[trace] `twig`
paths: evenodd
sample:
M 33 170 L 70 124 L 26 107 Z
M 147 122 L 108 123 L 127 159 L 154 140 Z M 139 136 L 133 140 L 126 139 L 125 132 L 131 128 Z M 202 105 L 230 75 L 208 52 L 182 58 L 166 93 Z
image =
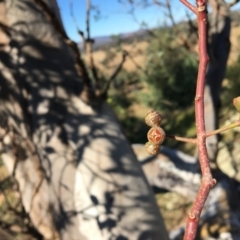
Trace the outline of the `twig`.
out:
M 90 40 L 90 18 L 91 4 L 91 0 L 86 0 L 86 26 L 87 40 Z
M 167 16 L 170 20 L 172 24 L 172 26 L 174 30 L 178 36 L 178 40 L 182 41 L 181 42 L 180 44 L 188 50 L 191 50 L 191 47 L 189 42 L 187 38 L 181 35 L 180 30 L 179 32 L 178 27 L 175 21 L 174 17 L 172 13 L 172 9 L 171 7 L 170 0 L 165 0 L 165 4 L 162 3 L 156 0 L 153 0 L 153 3 L 161 8 L 167 8 L 167 12 L 169 12 L 166 14 Z
M 86 26 L 86 32 L 87 38 L 84 37 L 84 35 L 83 31 L 81 31 L 74 15 L 73 8 L 73 4 L 72 0 L 69 0 L 70 12 L 70 14 L 72 18 L 79 35 L 81 36 L 83 43 L 84 50 L 88 59 L 88 63 L 89 63 L 92 74 L 93 77 L 96 85 L 96 89 L 99 90 L 100 90 L 100 80 L 98 76 L 98 71 L 94 62 L 94 60 L 92 52 L 92 46 L 94 42 L 95 41 L 91 38 L 90 29 L 90 22 L 91 4 L 91 0 L 86 0 L 86 15 L 85 13 L 86 19 L 85 18 Z
M 176 136 L 172 135 L 166 134 L 166 138 L 172 139 L 183 142 L 197 144 L 197 139 L 195 138 L 188 138 Z
M 237 121 L 227 126 L 225 126 L 219 129 L 209 132 L 206 133 L 206 137 L 209 137 L 225 131 L 232 129 L 236 127 L 240 126 L 240 120 Z
M 200 59 L 198 71 L 197 83 L 195 101 L 195 113 L 197 133 L 197 141 L 199 156 L 200 165 L 202 174 L 202 180 L 201 185 L 194 203 L 190 212 L 188 216 L 187 224 L 184 237 L 184 240 L 194 240 L 196 235 L 200 215 L 210 190 L 216 183 L 216 180 L 212 178 L 207 152 L 206 143 L 206 138 L 204 116 L 204 89 L 205 83 L 206 69 L 208 61 L 207 50 L 207 7 L 206 0 L 196 0 L 197 7 L 192 6 L 187 0 L 181 0 L 181 2 L 197 15 L 198 28 L 199 34 L 199 53 Z
M 91 0 L 86 0 L 86 31 L 87 37 L 85 40 L 85 44 L 86 50 L 85 48 L 86 53 L 90 66 L 91 71 L 95 82 L 97 92 L 98 91 L 100 91 L 100 80 L 98 76 L 98 71 L 95 64 L 93 54 L 92 48 L 94 41 L 91 37 L 90 30 L 90 22 L 91 4 Z
M 166 7 L 164 3 L 160 2 L 157 0 L 153 0 L 154 4 L 159 6 L 160 7 Z
M 83 42 L 84 50 L 84 51 L 86 50 L 85 47 L 85 39 L 83 31 L 81 31 L 79 27 L 76 19 L 74 13 L 73 8 L 73 4 L 72 0 L 69 0 L 69 2 L 70 14 L 72 18 L 78 33 L 80 36 Z
M 238 0 L 233 0 L 233 1 L 228 3 L 228 6 L 231 7 L 238 3 L 240 1 Z
M 138 70 L 145 74 L 147 76 L 148 75 L 147 71 L 146 71 L 135 61 L 133 56 L 128 52 L 128 57 L 132 62 Z
M 88 62 L 90 66 L 90 69 L 92 73 L 93 78 L 94 78 L 96 90 L 100 90 L 100 80 L 98 76 L 98 70 L 96 66 L 94 61 L 93 52 L 92 48 L 94 40 L 92 39 L 86 39 L 86 43 L 85 41 L 86 47 L 86 57 L 88 58 Z
M 186 0 L 180 0 L 184 5 L 197 15 L 197 8 L 195 7 Z
M 170 2 L 170 0 L 166 0 L 166 6 L 168 11 L 168 15 L 171 21 L 174 28 L 176 27 L 176 25 L 175 20 L 173 16 L 171 7 Z
M 237 121 L 221 128 L 213 131 L 207 132 L 206 131 L 205 137 L 207 138 L 209 137 L 223 132 L 240 126 L 240 120 L 237 120 Z M 173 135 L 166 134 L 166 138 L 172 139 L 183 142 L 197 144 L 197 138 L 193 138 L 181 137 Z
M 115 70 L 111 76 L 106 84 L 106 86 L 102 94 L 102 97 L 105 98 L 107 97 L 107 93 L 113 80 L 115 79 L 121 70 L 123 65 L 125 61 L 127 56 L 128 56 L 128 52 L 124 51 L 123 50 L 122 56 L 122 60 L 119 65 Z

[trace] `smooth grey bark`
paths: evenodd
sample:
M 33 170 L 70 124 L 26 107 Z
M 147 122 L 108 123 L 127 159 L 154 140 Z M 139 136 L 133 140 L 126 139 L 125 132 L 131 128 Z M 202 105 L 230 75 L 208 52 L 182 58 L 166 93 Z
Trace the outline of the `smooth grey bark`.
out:
M 229 54 L 230 50 L 230 40 L 231 20 L 229 14 L 230 8 L 229 4 L 222 0 L 211 0 L 209 2 L 212 9 L 209 20 L 209 45 L 208 43 L 209 62 L 208 67 L 206 75 L 206 81 L 204 101 L 205 103 L 205 122 L 207 131 L 213 131 L 219 127 L 219 112 L 221 104 L 220 98 L 222 82 L 224 78 L 225 73 Z M 213 167 L 214 167 L 217 155 L 218 149 L 218 136 L 216 135 L 211 137 L 207 138 L 207 145 L 208 155 Z
M 0 54 L 0 122 L 1 156 L 10 173 L 14 175 L 18 183 L 24 207 L 29 214 L 34 225 L 45 239 L 82 240 L 93 240 L 111 239 L 126 240 L 159 239 L 164 240 L 169 238 L 151 189 L 148 184 L 141 168 L 113 113 L 107 104 L 100 102 L 94 108 L 85 104 L 79 97 L 83 87 L 82 79 L 78 76 L 74 67 L 74 61 L 70 50 L 58 35 L 54 28 L 46 19 L 44 14 L 32 0 L 7 0 L 4 6 L 6 18 L 1 24 L 7 38 L 2 42 Z

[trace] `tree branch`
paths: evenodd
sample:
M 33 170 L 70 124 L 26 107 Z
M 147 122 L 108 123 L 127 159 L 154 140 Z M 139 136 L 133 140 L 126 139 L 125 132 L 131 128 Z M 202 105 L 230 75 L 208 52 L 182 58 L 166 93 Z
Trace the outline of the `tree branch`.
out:
M 197 144 L 197 142 L 196 138 L 189 138 L 176 136 L 167 134 L 166 137 L 167 138 L 172 139 L 183 142 Z
M 121 70 L 128 54 L 126 51 L 123 51 L 122 56 L 122 60 L 119 65 L 115 70 L 109 79 L 103 92 L 101 95 L 102 95 L 102 97 L 106 99 L 107 97 L 107 93 L 113 80 L 115 79 Z
M 193 7 L 190 3 L 185 0 L 181 0 L 181 2 L 197 15 L 198 28 L 199 34 L 199 55 L 200 59 L 198 72 L 196 92 L 195 101 L 195 112 L 197 131 L 197 140 L 199 156 L 200 165 L 202 174 L 202 182 L 195 201 L 189 214 L 188 217 L 184 240 L 191 240 L 195 239 L 196 234 L 201 212 L 208 196 L 211 188 L 216 184 L 216 180 L 212 178 L 209 161 L 207 153 L 206 142 L 206 138 L 204 116 L 204 90 L 206 74 L 206 70 L 208 61 L 207 50 L 207 4 L 206 0 L 196 0 L 197 8 Z
M 228 3 L 228 6 L 231 7 L 238 3 L 239 1 L 240 0 L 235 0 L 233 1 Z
M 165 4 L 162 3 L 157 0 L 153 0 L 154 4 L 159 6 L 160 7 L 166 7 Z
M 86 21 L 85 19 L 86 23 L 86 28 L 87 40 L 90 40 L 90 16 L 91 0 L 86 0 Z
M 197 8 L 195 7 L 186 0 L 180 0 L 184 5 L 197 15 Z
M 74 13 L 73 8 L 73 4 L 72 0 L 69 0 L 69 2 L 70 14 L 72 18 L 74 23 L 79 35 L 80 35 L 81 38 L 83 42 L 84 50 L 86 50 L 85 47 L 85 39 L 83 31 L 81 31 L 79 27 L 76 19 Z

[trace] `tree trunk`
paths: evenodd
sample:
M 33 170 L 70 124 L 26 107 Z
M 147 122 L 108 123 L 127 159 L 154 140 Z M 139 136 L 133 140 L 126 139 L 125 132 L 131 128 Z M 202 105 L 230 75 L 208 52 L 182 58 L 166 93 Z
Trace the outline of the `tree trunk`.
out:
M 213 131 L 219 127 L 219 111 L 221 103 L 220 98 L 222 82 L 224 78 L 228 58 L 230 50 L 230 38 L 231 22 L 229 14 L 229 5 L 222 0 L 210 0 L 209 2 L 212 8 L 212 12 L 209 16 L 209 43 L 208 47 L 209 51 L 209 63 L 206 76 L 205 97 L 204 95 L 205 107 L 205 115 L 206 131 Z M 208 155 L 211 162 L 214 167 L 217 154 L 218 150 L 218 136 L 214 134 L 214 136 L 207 138 L 207 145 Z
M 31 0 L 7 0 L 0 5 L 5 15 L 1 23 L 1 28 L 5 31 L 1 33 L 0 70 L 0 110 L 1 124 L 0 133 L 2 158 L 10 173 L 14 175 L 18 183 L 24 207 L 29 214 L 34 225 L 45 239 L 82 239 L 119 239 L 158 239 L 162 240 L 169 239 L 152 192 L 136 159 L 129 144 L 124 136 L 112 111 L 103 101 L 93 108 L 87 105 L 79 98 L 83 85 L 82 79 L 77 75 L 71 51 L 58 35 L 53 26 L 49 23 L 41 9 Z M 56 1 L 52 0 L 50 6 L 56 6 Z

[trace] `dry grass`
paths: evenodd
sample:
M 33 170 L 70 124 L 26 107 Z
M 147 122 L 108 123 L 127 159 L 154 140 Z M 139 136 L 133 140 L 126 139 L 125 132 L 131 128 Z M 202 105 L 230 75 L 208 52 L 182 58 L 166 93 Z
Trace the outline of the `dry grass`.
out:
M 94 51 L 93 56 L 95 60 L 96 66 L 103 72 L 108 75 L 110 75 L 119 64 L 121 61 L 121 52 L 116 52 L 116 48 L 112 48 L 109 50 L 116 53 L 114 58 L 113 58 L 108 66 L 107 66 L 101 63 L 106 59 L 106 51 L 102 50 Z M 148 46 L 148 42 L 146 41 L 142 41 L 132 44 L 124 44 L 122 45 L 122 49 L 127 51 L 133 56 L 134 60 L 139 66 L 143 67 L 146 60 L 144 53 L 146 52 Z M 240 53 L 240 49 L 239 45 L 240 41 L 240 26 L 233 26 L 231 30 L 230 40 L 231 42 L 231 48 L 228 63 L 229 64 L 233 63 L 236 60 Z M 124 64 L 124 69 L 130 72 L 131 71 L 136 71 L 137 67 L 130 58 L 127 58 L 127 59 Z M 194 48 L 196 52 L 198 48 L 197 45 Z

